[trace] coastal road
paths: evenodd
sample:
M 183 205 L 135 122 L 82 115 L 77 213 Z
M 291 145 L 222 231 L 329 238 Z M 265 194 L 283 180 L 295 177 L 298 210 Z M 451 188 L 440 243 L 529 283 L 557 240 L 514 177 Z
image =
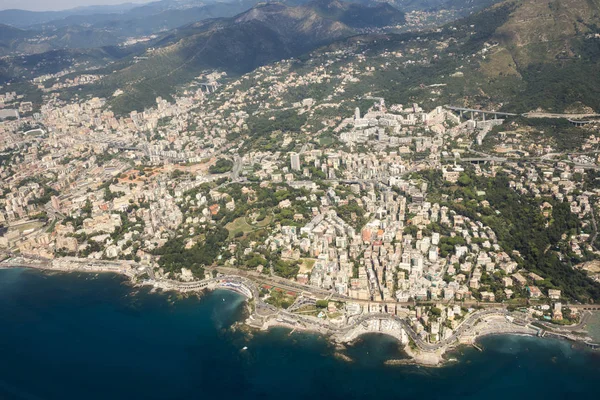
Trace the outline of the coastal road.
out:
M 394 305 L 404 307 L 420 305 L 429 306 L 439 304 L 457 304 L 468 307 L 504 308 L 506 305 L 502 303 L 491 303 L 474 301 L 465 301 L 458 303 L 454 301 L 431 300 L 421 301 L 398 302 L 393 300 L 382 301 L 380 300 L 364 300 L 352 298 L 332 291 L 298 283 L 281 277 L 264 275 L 253 271 L 245 271 L 240 269 L 225 267 L 217 267 L 215 270 L 226 275 L 236 275 L 245 277 L 261 285 L 266 285 L 276 287 L 288 291 L 301 294 L 314 296 L 318 298 L 328 298 L 334 301 L 351 302 L 363 305 L 373 304 L 388 305 Z
M 311 329 L 315 329 L 324 333 L 344 334 L 367 321 L 376 319 L 381 320 L 392 320 L 398 322 L 402 328 L 420 350 L 430 352 L 442 350 L 458 341 L 460 337 L 474 327 L 483 318 L 491 316 L 508 316 L 509 312 L 505 309 L 501 308 L 487 309 L 476 311 L 465 318 L 449 338 L 435 343 L 430 343 L 423 340 L 412 327 L 407 320 L 396 315 L 384 313 L 371 313 L 362 315 L 344 327 L 339 327 L 331 324 L 327 321 L 318 318 L 300 315 L 285 310 L 281 310 L 265 303 L 260 297 L 256 281 L 235 275 L 225 275 L 208 281 L 217 282 L 229 282 L 242 284 L 252 291 L 255 302 L 255 312 L 258 317 L 277 317 L 278 321 L 287 322 L 293 325 L 299 323 Z M 179 288 L 192 287 L 198 282 L 182 283 L 173 281 Z M 232 289 L 231 286 L 223 288 Z
M 422 340 L 406 320 L 395 315 L 380 313 L 366 314 L 353 321 L 351 324 L 342 328 L 332 325 L 328 322 L 314 317 L 303 316 L 284 310 L 280 310 L 263 302 L 260 297 L 258 289 L 254 281 L 233 275 L 226 275 L 212 279 L 206 280 L 201 283 L 197 282 L 184 283 L 173 281 L 168 282 L 179 289 L 195 289 L 208 286 L 209 283 L 221 283 L 225 282 L 243 284 L 246 288 L 252 292 L 255 302 L 255 311 L 258 317 L 267 317 L 276 316 L 282 320 L 287 320 L 293 323 L 298 322 L 310 327 L 315 328 L 331 333 L 345 333 L 368 320 L 379 319 L 393 320 L 398 322 L 403 329 L 421 350 L 428 351 L 436 351 L 446 346 L 455 342 L 461 334 L 475 325 L 479 319 L 495 314 L 500 315 L 507 315 L 507 310 L 484 310 L 475 312 L 465 319 L 457 329 L 452 336 L 445 340 L 437 343 L 429 343 Z M 232 286 L 222 286 L 225 288 L 234 289 Z
M 177 289 L 186 291 L 191 290 L 202 290 L 208 287 L 211 283 L 222 288 L 237 291 L 247 296 L 251 291 L 254 305 L 254 315 L 262 319 L 275 317 L 293 325 L 300 323 L 311 329 L 316 329 L 324 333 L 330 333 L 344 334 L 369 320 L 375 319 L 396 321 L 421 351 L 435 352 L 455 343 L 464 334 L 477 325 L 480 320 L 489 316 L 508 316 L 509 312 L 505 309 L 503 304 L 489 304 L 496 307 L 476 311 L 465 318 L 449 338 L 435 343 L 430 343 L 423 340 L 412 327 L 408 320 L 393 314 L 381 313 L 374 313 L 364 314 L 352 321 L 347 326 L 339 327 L 319 318 L 300 315 L 266 304 L 260 297 L 259 286 L 263 282 L 271 282 L 269 277 L 260 281 L 250 277 L 240 276 L 240 270 L 232 269 L 235 273 L 222 275 L 216 278 L 201 281 L 187 282 L 182 282 L 166 280 L 145 282 L 152 284 L 158 283 L 165 290 Z M 120 273 L 125 273 L 125 269 L 115 267 L 113 262 L 107 262 L 95 261 L 89 270 L 91 260 L 81 259 L 70 260 L 78 265 L 75 269 L 72 265 L 64 270 L 87 272 L 101 272 L 105 268 L 107 272 Z M 0 267 L 24 267 L 42 269 L 61 270 L 61 266 L 53 266 L 46 260 L 29 260 L 22 257 L 12 257 L 0 263 Z M 310 289 L 305 292 L 310 293 L 316 289 L 292 283 L 289 288 Z M 272 282 L 275 287 L 285 286 L 278 282 L 283 278 L 278 278 L 276 282 Z M 332 295 L 332 293 L 321 289 L 316 290 Z M 357 301 L 354 299 L 347 299 L 344 295 L 344 300 Z M 135 265 L 129 265 L 130 269 L 135 269 Z M 136 274 L 127 274 L 131 278 Z M 406 303 L 410 305 L 415 303 Z M 587 305 L 583 307 L 591 307 Z
M 304 295 L 308 297 L 313 296 L 316 298 L 327 298 L 333 301 L 347 302 L 348 301 L 364 305 L 372 304 L 393 305 L 404 307 L 419 305 L 452 304 L 454 302 L 432 301 L 398 302 L 392 301 L 364 300 L 356 299 L 327 290 L 301 284 L 279 277 L 272 277 L 249 271 L 244 271 L 236 268 L 218 267 L 214 269 L 226 276 L 235 276 L 246 279 L 259 285 L 267 285 L 276 287 L 288 291 Z M 43 259 L 34 259 L 30 257 L 17 256 L 7 252 L 6 254 L 9 258 L 3 261 L 0 266 L 18 268 L 57 269 L 52 267 L 51 260 Z M 462 306 L 473 307 L 504 307 L 503 303 L 480 303 L 476 301 L 465 301 L 458 304 Z M 91 263 L 99 264 L 97 270 L 101 270 L 103 262 L 86 259 L 72 259 L 82 266 Z M 185 283 L 179 282 L 184 289 L 187 284 L 191 286 L 202 283 L 198 282 Z M 128 266 L 135 270 L 138 265 L 129 261 Z M 112 267 L 117 263 L 104 262 Z M 107 272 L 115 272 L 114 269 L 107 269 Z M 167 283 L 174 285 L 175 281 Z M 85 269 L 81 268 L 84 273 Z

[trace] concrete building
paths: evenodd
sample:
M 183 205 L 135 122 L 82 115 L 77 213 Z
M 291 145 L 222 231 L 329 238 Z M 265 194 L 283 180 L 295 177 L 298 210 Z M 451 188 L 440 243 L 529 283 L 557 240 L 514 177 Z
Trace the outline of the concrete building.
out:
M 301 170 L 300 157 L 298 153 L 291 153 L 290 155 L 290 159 L 291 169 L 295 171 L 299 171 Z

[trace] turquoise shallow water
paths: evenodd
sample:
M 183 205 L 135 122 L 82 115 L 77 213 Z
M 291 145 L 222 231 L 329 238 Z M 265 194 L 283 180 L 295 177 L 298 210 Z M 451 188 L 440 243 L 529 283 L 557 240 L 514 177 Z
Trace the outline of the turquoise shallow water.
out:
M 178 299 L 174 294 L 153 294 L 132 289 L 119 277 L 111 275 L 90 276 L 69 274 L 49 275 L 27 270 L 0 270 L 0 400 L 25 399 L 250 399 L 487 399 L 525 398 L 556 399 L 600 399 L 600 353 L 572 348 L 568 342 L 511 336 L 488 337 L 482 340 L 484 353 L 468 348 L 457 354 L 458 363 L 444 368 L 432 369 L 409 366 L 384 366 L 385 360 L 403 356 L 392 338 L 376 335 L 368 336 L 345 352 L 355 361 L 350 363 L 334 357 L 335 350 L 321 336 L 294 333 L 281 329 L 249 335 L 229 329 L 243 312 L 243 299 L 236 294 L 221 291 L 199 298 Z

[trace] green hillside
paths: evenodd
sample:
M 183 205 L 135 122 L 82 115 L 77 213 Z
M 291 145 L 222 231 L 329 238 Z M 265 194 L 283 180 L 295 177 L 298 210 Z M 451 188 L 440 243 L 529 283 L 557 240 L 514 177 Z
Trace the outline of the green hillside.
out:
M 357 33 L 354 29 L 336 18 L 349 19 L 354 26 L 374 26 L 403 21 L 403 14 L 387 5 L 374 7 L 358 5 L 344 6 L 342 12 L 324 16 L 312 5 L 293 7 L 278 3 L 268 3 L 259 5 L 232 18 L 203 21 L 177 29 L 153 45 L 154 49 L 142 55 L 146 58 L 138 62 L 111 66 L 114 72 L 91 90 L 99 90 L 101 95 L 108 96 L 117 88 L 123 89 L 126 94 L 112 101 L 113 109 L 125 112 L 132 109 L 142 109 L 154 103 L 156 97 L 160 96 L 168 98 L 178 86 L 191 80 L 205 70 L 220 69 L 232 74 L 242 74 L 261 66 L 281 59 L 299 56 L 323 45 Z M 368 10 L 364 18 L 356 16 L 356 10 Z M 347 15 L 345 7 L 353 13 Z

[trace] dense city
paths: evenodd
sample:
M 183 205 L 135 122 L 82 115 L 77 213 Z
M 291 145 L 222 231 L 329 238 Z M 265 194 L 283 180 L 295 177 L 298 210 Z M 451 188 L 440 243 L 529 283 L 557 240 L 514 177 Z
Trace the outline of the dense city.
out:
M 255 283 L 260 302 L 278 318 L 265 322 L 329 331 L 355 325 L 355 329 L 396 332 L 404 342 L 433 352 L 460 336 L 464 341 L 496 323 L 495 332 L 561 333 L 561 325 L 578 324 L 586 317 L 585 305 L 597 288 L 576 285 L 575 279 L 599 281 L 596 220 L 600 187 L 596 184 L 598 125 L 594 120 L 571 124 L 587 136 L 578 148 L 565 150 L 548 140 L 520 141 L 518 148 L 510 143 L 521 122 L 506 114 L 441 105 L 426 110 L 417 104 L 392 104 L 366 93 L 351 101 L 344 93 L 374 69 L 360 52 L 338 52 L 325 57 L 329 60 L 299 73 L 291 72 L 293 61 L 282 61 L 235 80 L 215 71 L 202 76 L 172 102 L 158 97 L 154 108 L 119 116 L 105 107 L 106 99 L 98 98 L 67 102 L 50 93 L 37 112 L 14 91 L 2 94 L 0 216 L 3 263 L 50 265 L 54 269 L 126 272 L 138 284 L 181 289 L 236 273 Z M 516 238 L 507 225 L 518 226 L 503 198 L 522 204 L 533 225 L 553 232 L 542 238 L 527 237 L 533 244 L 525 246 L 510 240 Z M 334 89 L 322 102 L 309 97 L 294 100 L 292 94 L 324 83 Z M 576 278 L 558 281 L 556 264 L 567 265 Z M 490 319 L 482 329 L 472 319 L 480 313 Z M 383 58 L 403 59 L 401 54 L 383 54 Z M 535 137 L 522 128 L 519 135 Z M 355 330 L 337 334 L 353 337 Z

